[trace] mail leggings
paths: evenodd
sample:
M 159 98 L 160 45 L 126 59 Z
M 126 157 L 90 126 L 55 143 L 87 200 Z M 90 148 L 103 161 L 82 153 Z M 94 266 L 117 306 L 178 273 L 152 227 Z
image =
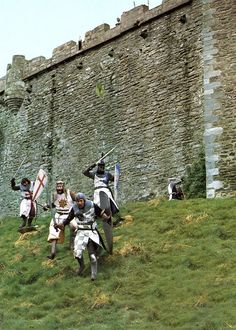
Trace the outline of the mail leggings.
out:
M 89 255 L 94 254 L 96 255 L 96 252 L 99 246 L 93 241 L 90 239 L 89 240 L 87 246 L 88 253 Z

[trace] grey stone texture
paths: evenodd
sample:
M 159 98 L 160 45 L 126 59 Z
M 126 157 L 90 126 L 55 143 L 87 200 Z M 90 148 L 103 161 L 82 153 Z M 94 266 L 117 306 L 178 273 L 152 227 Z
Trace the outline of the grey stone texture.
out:
M 50 191 L 58 179 L 64 180 L 69 188 L 75 191 L 81 191 L 91 198 L 93 194 L 93 182 L 84 176 L 81 172 L 114 146 L 115 150 L 106 160 L 107 167 L 112 173 L 116 162 L 121 163 L 121 176 L 118 203 L 166 195 L 168 177 L 185 175 L 186 166 L 196 159 L 203 144 L 206 150 L 207 184 L 208 198 L 234 195 L 236 167 L 235 148 L 235 52 L 235 1 L 181 0 L 166 0 L 162 5 L 150 10 L 144 4 L 122 14 L 120 21 L 112 30 L 107 24 L 102 24 L 93 30 L 87 32 L 82 44 L 71 41 L 54 49 L 51 60 L 41 56 L 29 61 L 22 56 L 15 56 L 0 84 L 0 143 L 1 153 L 0 200 L 1 212 L 5 214 L 16 214 L 19 200 L 17 193 L 10 190 L 10 181 L 25 155 L 26 160 L 16 177 L 17 181 L 26 176 L 34 179 L 40 167 L 50 174 Z M 46 200 L 46 190 L 41 198 Z
M 236 91 L 235 85 L 236 75 L 235 65 L 236 63 L 236 47 L 235 38 L 236 16 L 236 5 L 235 1 L 226 1 L 220 2 L 216 1 L 204 0 L 203 5 L 203 11 L 204 15 L 202 35 L 203 41 L 204 90 L 204 101 L 205 139 L 206 161 L 207 189 L 207 197 L 211 198 L 219 196 L 234 196 L 236 187 L 235 180 L 235 112 L 233 109 L 235 107 Z M 217 161 L 211 160 L 217 156 Z

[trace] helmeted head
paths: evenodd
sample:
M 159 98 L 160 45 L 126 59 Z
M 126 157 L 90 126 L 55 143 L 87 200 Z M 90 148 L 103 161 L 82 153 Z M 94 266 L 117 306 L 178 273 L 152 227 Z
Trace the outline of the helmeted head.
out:
M 77 205 L 80 209 L 84 208 L 86 202 L 86 198 L 84 194 L 80 192 L 76 194 L 75 200 Z
M 102 159 L 97 165 L 97 173 L 100 174 L 104 174 L 105 170 L 105 163 Z
M 168 177 L 168 183 L 176 181 L 175 180 L 175 178 L 174 177 L 170 177 L 169 179 Z
M 60 180 L 56 182 L 56 190 L 58 194 L 63 194 L 63 193 L 65 189 L 65 183 L 62 181 Z
M 177 184 L 181 184 L 181 182 L 182 182 L 180 178 L 174 177 L 170 177 L 172 178 L 168 178 L 168 183 L 171 184 L 176 185 Z
M 21 185 L 25 187 L 31 186 L 30 185 L 31 181 L 27 178 L 23 178 L 21 181 Z

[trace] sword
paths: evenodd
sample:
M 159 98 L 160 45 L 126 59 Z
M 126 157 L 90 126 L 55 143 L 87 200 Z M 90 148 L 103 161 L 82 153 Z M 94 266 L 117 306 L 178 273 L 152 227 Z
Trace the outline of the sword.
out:
M 45 208 L 45 206 L 39 203 L 37 202 L 39 201 L 35 201 L 36 205 L 41 206 L 39 207 Z
M 25 156 L 19 166 L 13 177 L 14 178 L 15 178 L 22 166 L 27 156 Z
M 98 165 L 98 163 L 104 159 L 111 153 L 112 153 L 112 152 L 116 147 L 117 146 L 114 147 L 104 155 L 97 161 L 96 160 L 95 164 Z

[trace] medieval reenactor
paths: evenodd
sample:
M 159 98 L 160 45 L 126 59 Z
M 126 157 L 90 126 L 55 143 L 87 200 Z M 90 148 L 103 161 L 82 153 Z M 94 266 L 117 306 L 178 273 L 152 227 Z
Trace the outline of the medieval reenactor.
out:
M 36 215 L 36 204 L 32 199 L 33 190 L 34 186 L 34 182 L 27 178 L 22 179 L 20 184 L 16 185 L 15 178 L 11 178 L 11 186 L 12 190 L 16 191 L 20 191 L 22 199 L 20 205 L 20 216 L 22 220 L 22 224 L 18 227 L 20 232 L 26 225 L 29 229 L 32 225 L 32 221 Z
M 182 200 L 184 197 L 184 195 L 180 185 L 182 180 L 174 178 L 169 178 L 168 181 L 168 188 L 169 200 Z
M 112 233 L 112 216 L 120 211 L 113 197 L 112 191 L 109 187 L 109 182 L 114 182 L 114 176 L 109 172 L 105 170 L 105 163 L 103 159 L 96 163 L 98 164 L 94 164 L 87 169 L 83 173 L 84 175 L 94 180 L 94 203 L 98 205 L 101 209 L 105 209 L 107 214 L 109 215 L 109 219 L 103 221 L 103 228 L 106 238 L 109 253 L 112 253 L 113 246 Z M 91 171 L 97 166 L 96 172 Z
M 50 259 L 54 259 L 56 255 L 56 243 L 64 243 L 64 231 L 59 229 L 55 229 L 55 224 L 59 224 L 63 222 L 67 217 L 69 213 L 75 199 L 76 194 L 65 187 L 65 183 L 62 181 L 56 181 L 56 191 L 52 195 L 51 205 L 45 205 L 44 208 L 46 210 L 49 208 L 55 208 L 55 213 L 51 220 L 49 228 L 48 242 L 51 243 L 51 255 L 47 257 Z M 76 223 L 72 221 L 70 225 L 70 248 L 73 249 L 74 239 L 75 235 Z
M 109 215 L 106 214 L 106 210 L 103 210 L 97 205 L 90 200 L 86 199 L 85 195 L 82 193 L 78 193 L 76 196 L 76 201 L 72 207 L 70 212 L 68 216 L 61 224 L 55 225 L 55 228 L 60 228 L 61 230 L 67 225 L 75 218 L 77 225 L 76 235 L 74 243 L 74 255 L 80 265 L 76 272 L 78 276 L 82 274 L 85 268 L 84 260 L 83 255 L 83 251 L 87 248 L 90 260 L 91 266 L 91 280 L 95 280 L 97 275 L 97 255 L 99 251 L 99 247 L 102 246 L 105 248 L 100 235 L 97 229 L 97 224 L 95 220 L 96 215 L 104 219 L 108 219 Z

